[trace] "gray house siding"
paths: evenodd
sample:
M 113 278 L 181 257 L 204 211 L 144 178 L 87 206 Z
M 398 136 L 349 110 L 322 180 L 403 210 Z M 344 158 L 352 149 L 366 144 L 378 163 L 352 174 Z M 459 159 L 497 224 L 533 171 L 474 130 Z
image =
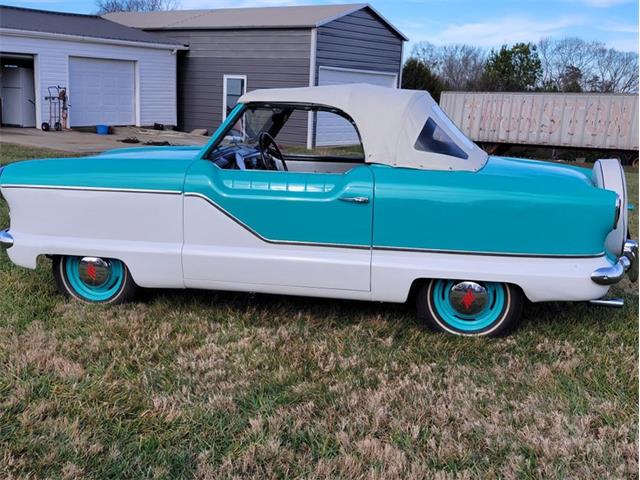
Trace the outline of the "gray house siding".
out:
M 211 133 L 222 121 L 224 75 L 245 75 L 247 79 L 247 90 L 309 86 L 312 28 L 273 28 L 178 30 L 150 30 L 189 46 L 189 51 L 179 53 L 178 100 L 179 129 L 187 131 L 197 128 L 205 128 Z M 388 26 L 370 8 L 364 8 L 315 28 L 315 76 L 313 83 L 318 84 L 319 66 L 391 73 L 399 75 L 402 58 L 402 38 Z M 301 112 L 290 119 L 286 128 L 279 136 L 286 144 L 303 145 L 307 142 L 307 115 Z
M 317 29 L 316 52 L 316 85 L 318 80 L 319 66 L 395 73 L 399 75 L 402 53 L 402 39 L 375 16 L 369 9 L 365 8 L 335 20 Z
M 247 91 L 268 88 L 308 86 L 311 34 L 309 29 L 262 29 L 257 30 L 201 30 L 179 31 L 173 30 L 157 32 L 189 46 L 189 50 L 179 59 L 178 108 L 181 129 L 187 131 L 197 128 L 206 128 L 210 132 L 222 122 L 223 88 L 223 75 L 247 75 Z M 306 116 L 300 115 L 287 127 L 287 141 L 293 144 L 302 144 L 306 142 Z

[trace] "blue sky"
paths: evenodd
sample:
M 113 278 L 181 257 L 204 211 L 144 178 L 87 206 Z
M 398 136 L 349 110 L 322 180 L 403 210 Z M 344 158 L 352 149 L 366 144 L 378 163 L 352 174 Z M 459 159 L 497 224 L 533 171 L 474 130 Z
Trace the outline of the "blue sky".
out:
M 536 41 L 545 36 L 557 37 L 572 36 L 603 41 L 608 45 L 624 51 L 638 51 L 638 0 L 427 0 L 370 0 L 370 4 L 410 38 L 409 51 L 414 43 L 424 40 L 437 44 L 458 43 L 467 43 L 485 47 L 493 47 L 518 41 Z M 290 5 L 295 4 L 348 3 L 348 0 L 333 2 L 324 0 L 180 0 L 182 8 L 211 8 Z M 3 4 L 82 13 L 94 13 L 96 4 L 91 0 L 81 1 L 59 0 L 0 0 Z

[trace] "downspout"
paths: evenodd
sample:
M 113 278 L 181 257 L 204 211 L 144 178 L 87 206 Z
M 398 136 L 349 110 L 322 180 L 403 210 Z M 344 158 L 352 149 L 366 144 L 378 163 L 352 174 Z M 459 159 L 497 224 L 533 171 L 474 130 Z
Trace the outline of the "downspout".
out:
M 317 28 L 312 28 L 311 31 L 310 47 L 309 66 L 309 86 L 311 87 L 316 85 L 316 62 L 317 40 Z M 307 141 L 307 149 L 311 149 L 315 146 L 313 145 L 314 121 L 314 112 L 310 111 L 308 112 Z
M 401 40 L 401 48 L 400 63 L 398 79 L 398 83 L 397 88 L 402 88 L 402 77 L 403 69 L 404 57 L 403 59 L 404 51 L 404 45 L 405 41 Z

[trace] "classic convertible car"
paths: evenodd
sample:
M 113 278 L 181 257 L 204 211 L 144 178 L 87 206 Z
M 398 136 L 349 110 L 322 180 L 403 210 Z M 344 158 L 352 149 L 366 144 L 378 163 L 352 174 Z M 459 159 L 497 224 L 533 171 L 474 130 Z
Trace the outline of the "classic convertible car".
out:
M 637 243 L 629 239 L 625 177 L 617 160 L 597 160 L 592 170 L 565 165 L 509 158 L 490 157 L 459 131 L 426 92 L 361 85 L 347 85 L 286 89 L 259 90 L 244 94 L 205 147 L 174 147 L 119 149 L 84 158 L 64 158 L 19 162 L 7 166 L 0 172 L 0 192 L 9 204 L 11 226 L 0 238 L 14 264 L 35 269 L 38 256 L 50 256 L 59 290 L 85 302 L 114 303 L 130 299 L 137 287 L 217 289 L 402 303 L 415 296 L 419 317 L 435 330 L 464 335 L 498 335 L 515 325 L 524 301 L 593 301 L 605 304 L 618 304 L 602 297 L 626 274 L 637 279 Z

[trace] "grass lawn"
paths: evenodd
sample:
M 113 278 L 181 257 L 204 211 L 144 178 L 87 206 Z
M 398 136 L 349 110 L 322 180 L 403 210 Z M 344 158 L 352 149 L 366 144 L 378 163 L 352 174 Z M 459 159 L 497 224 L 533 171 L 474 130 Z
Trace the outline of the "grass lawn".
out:
M 612 292 L 627 299 L 624 309 L 612 310 L 581 304 L 528 304 L 521 327 L 511 337 L 494 340 L 457 338 L 425 332 L 417 323 L 411 306 L 258 295 L 186 291 L 147 291 L 139 303 L 101 309 L 66 300 L 57 294 L 47 260 L 35 271 L 14 267 L 3 253 L 0 257 L 0 478 L 363 478 L 638 478 L 638 288 L 626 282 Z M 27 157 L 61 155 L 5 145 L 0 150 L 0 163 Z M 638 171 L 627 173 L 632 199 L 638 199 Z M 8 223 L 6 204 L 0 202 L 0 226 Z M 632 230 L 638 237 L 637 205 Z

